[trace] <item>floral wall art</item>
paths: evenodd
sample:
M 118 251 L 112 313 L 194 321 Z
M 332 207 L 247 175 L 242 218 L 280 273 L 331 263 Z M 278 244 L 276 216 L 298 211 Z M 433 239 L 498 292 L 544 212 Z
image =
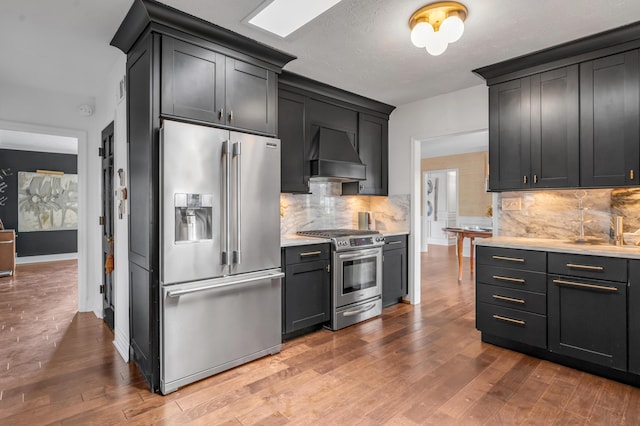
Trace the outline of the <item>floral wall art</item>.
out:
M 58 174 L 23 172 L 18 172 L 18 232 L 25 232 L 68 230 L 76 230 L 78 218 L 78 181 L 77 174 Z

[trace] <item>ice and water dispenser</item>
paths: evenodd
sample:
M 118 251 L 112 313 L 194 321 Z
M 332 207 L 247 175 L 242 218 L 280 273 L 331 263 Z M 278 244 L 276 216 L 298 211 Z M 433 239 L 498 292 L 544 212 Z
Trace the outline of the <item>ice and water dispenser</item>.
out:
M 212 239 L 212 232 L 213 194 L 191 194 L 179 193 L 174 195 L 175 217 L 175 242 L 191 242 Z

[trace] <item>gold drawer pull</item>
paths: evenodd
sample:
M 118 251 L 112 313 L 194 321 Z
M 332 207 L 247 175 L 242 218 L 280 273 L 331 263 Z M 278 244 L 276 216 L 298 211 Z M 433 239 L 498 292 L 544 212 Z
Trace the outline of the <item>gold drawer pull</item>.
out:
M 492 318 L 496 319 L 517 324 L 521 325 L 525 325 L 527 323 L 524 321 L 506 317 L 494 314 Z
M 501 260 L 508 261 L 524 263 L 526 259 L 520 258 L 505 257 L 501 256 L 493 255 L 492 258 L 497 260 Z
M 389 245 L 394 244 L 400 244 L 403 242 L 401 241 L 391 241 L 386 243 Z
M 616 292 L 619 290 L 615 287 L 607 286 L 603 286 L 590 284 L 575 282 L 562 280 L 558 280 L 554 279 L 553 282 L 557 284 L 564 285 L 594 289 L 601 290 L 612 291 Z
M 11 240 L 8 240 L 4 241 L 0 241 L 0 244 L 11 244 L 15 241 Z
M 498 280 L 513 282 L 520 283 L 525 283 L 525 279 L 516 278 L 506 277 L 495 275 L 493 275 L 492 278 Z
M 323 252 L 321 251 L 315 251 L 311 252 L 304 252 L 299 254 L 300 257 L 312 256 L 319 255 Z
M 494 294 L 494 295 L 491 296 L 496 299 L 512 302 L 523 304 L 525 304 L 525 300 L 521 299 L 512 298 Z
M 605 267 L 599 266 L 584 265 L 569 263 L 565 265 L 570 268 L 576 269 L 580 269 L 598 271 L 603 271 Z

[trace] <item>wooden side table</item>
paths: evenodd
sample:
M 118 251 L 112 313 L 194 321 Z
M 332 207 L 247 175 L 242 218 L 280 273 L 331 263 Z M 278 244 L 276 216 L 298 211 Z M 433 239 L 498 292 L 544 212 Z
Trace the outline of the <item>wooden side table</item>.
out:
M 455 228 L 447 227 L 442 230 L 444 231 L 456 234 L 457 244 L 458 268 L 458 281 L 462 281 L 463 265 L 463 244 L 464 238 L 470 238 L 470 270 L 472 274 L 474 270 L 474 248 L 473 242 L 476 237 L 481 238 L 492 237 L 494 231 L 486 229 L 477 229 Z
M 16 253 L 15 230 L 0 230 L 0 278 L 7 276 L 12 276 L 15 274 L 16 262 Z

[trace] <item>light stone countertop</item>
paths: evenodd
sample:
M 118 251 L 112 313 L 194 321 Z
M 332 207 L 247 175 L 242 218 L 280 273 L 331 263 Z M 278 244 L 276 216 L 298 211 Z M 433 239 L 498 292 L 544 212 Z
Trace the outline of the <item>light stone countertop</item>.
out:
M 476 239 L 474 243 L 477 246 L 499 247 L 530 250 L 549 251 L 585 255 L 613 257 L 635 259 L 640 259 L 640 246 L 617 246 L 606 243 L 600 244 L 581 244 L 575 243 L 569 240 L 544 239 L 517 237 L 500 237 Z
M 312 237 L 296 235 L 295 233 L 290 235 L 286 235 L 281 237 L 281 247 L 287 247 L 305 245 L 320 244 L 325 243 L 329 243 L 332 241 L 329 239 Z
M 318 244 L 325 243 L 329 243 L 332 241 L 330 239 L 310 237 L 293 234 L 281 236 L 281 247 L 287 247 L 305 245 Z M 383 236 L 387 236 L 408 235 L 410 231 L 379 231 Z

